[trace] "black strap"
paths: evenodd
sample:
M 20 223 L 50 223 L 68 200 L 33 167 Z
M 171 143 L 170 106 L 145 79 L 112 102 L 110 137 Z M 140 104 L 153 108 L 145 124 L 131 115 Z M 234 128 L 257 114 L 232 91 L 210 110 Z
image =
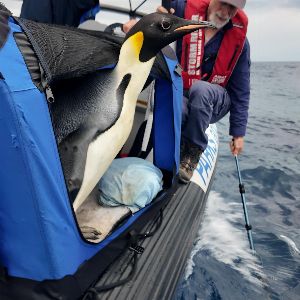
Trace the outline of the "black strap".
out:
M 139 234 L 138 236 L 140 240 L 143 239 L 150 237 L 151 237 L 158 231 L 162 224 L 163 218 L 163 209 L 161 208 L 159 212 L 159 216 L 158 217 L 154 222 L 156 225 L 153 231 L 150 232 L 148 231 L 142 234 Z
M 6 282 L 7 278 L 7 269 L 1 265 L 0 266 L 0 281 L 5 282 Z
M 148 231 L 142 234 L 137 234 L 134 230 L 129 233 L 130 239 L 129 248 L 127 248 L 133 252 L 133 254 L 130 260 L 132 260 L 132 267 L 130 272 L 127 278 L 118 281 L 107 285 L 96 286 L 89 288 L 82 299 L 83 300 L 87 300 L 94 299 L 94 296 L 96 296 L 101 292 L 109 290 L 126 283 L 130 281 L 134 277 L 137 267 L 138 255 L 143 253 L 144 248 L 138 245 L 138 242 L 152 236 L 157 232 L 161 225 L 163 220 L 163 209 L 160 209 L 159 216 L 155 221 L 156 225 L 154 229 L 150 232 Z
M 122 285 L 128 282 L 132 279 L 135 274 L 137 265 L 137 256 L 139 255 L 135 251 L 131 259 L 132 261 L 132 268 L 127 278 L 123 279 L 113 283 L 106 285 L 89 288 L 87 292 L 84 296 L 82 300 L 85 300 L 94 299 L 94 296 L 96 296 L 101 292 L 109 290 L 121 285 Z

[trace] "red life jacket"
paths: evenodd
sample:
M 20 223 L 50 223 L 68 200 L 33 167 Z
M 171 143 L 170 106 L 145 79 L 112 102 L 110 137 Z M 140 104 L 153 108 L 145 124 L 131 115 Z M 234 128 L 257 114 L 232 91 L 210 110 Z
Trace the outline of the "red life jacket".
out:
M 218 84 L 225 87 L 232 73 L 238 59 L 242 51 L 245 42 L 248 22 L 248 18 L 242 10 L 238 10 L 237 14 L 232 19 L 233 27 L 227 30 L 225 33 L 218 52 L 211 76 L 207 81 Z M 181 64 L 183 68 L 182 73 L 184 88 L 188 90 L 194 81 L 201 79 L 201 65 L 204 54 L 205 33 L 203 29 L 187 35 L 183 38 L 182 49 Z M 185 19 L 198 21 L 207 19 L 207 11 L 210 1 L 211 0 L 188 0 L 185 9 Z

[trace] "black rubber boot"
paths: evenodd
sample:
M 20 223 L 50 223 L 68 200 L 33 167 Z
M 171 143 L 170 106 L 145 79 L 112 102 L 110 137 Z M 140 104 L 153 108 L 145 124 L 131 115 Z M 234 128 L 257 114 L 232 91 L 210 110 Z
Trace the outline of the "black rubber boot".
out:
M 196 168 L 199 161 L 200 157 L 203 152 L 198 146 L 192 143 L 186 141 L 182 141 L 181 146 L 180 160 L 179 179 L 180 182 L 186 184 L 189 182 L 192 176 L 194 171 Z

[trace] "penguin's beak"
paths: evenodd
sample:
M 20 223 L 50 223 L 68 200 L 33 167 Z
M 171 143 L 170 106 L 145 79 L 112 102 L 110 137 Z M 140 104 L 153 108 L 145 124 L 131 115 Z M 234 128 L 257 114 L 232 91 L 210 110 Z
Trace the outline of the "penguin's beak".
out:
M 196 30 L 198 30 L 202 28 L 216 28 L 212 23 L 205 21 L 193 22 L 195 21 L 190 21 L 184 20 L 186 21 L 184 22 L 188 24 L 184 24 L 183 25 L 175 29 L 174 31 L 181 32 L 185 34 L 189 33 L 187 32 L 192 32 Z

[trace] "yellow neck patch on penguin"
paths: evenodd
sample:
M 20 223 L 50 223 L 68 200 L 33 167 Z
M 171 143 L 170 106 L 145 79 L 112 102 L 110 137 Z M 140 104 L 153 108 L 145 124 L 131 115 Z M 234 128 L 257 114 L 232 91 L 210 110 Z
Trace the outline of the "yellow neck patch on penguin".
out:
M 129 38 L 130 41 L 137 57 L 139 57 L 140 53 L 144 40 L 144 36 L 143 32 L 139 31 Z

